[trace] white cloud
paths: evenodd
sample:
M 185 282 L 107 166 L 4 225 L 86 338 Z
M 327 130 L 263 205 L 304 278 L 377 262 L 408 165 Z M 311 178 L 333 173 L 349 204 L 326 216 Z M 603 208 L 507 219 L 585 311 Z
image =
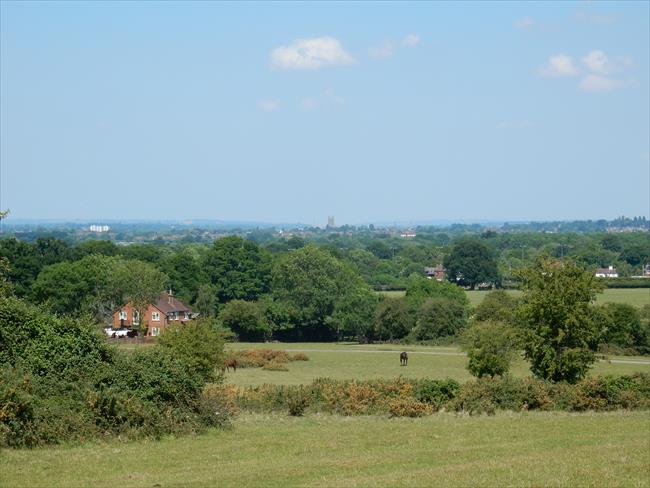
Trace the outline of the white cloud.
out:
M 620 72 L 624 71 L 633 66 L 632 60 L 628 58 L 612 61 L 603 51 L 597 50 L 593 50 L 582 58 L 583 65 L 590 71 L 580 82 L 579 87 L 584 91 L 596 93 L 599 92 L 608 92 L 619 88 L 623 88 L 634 84 L 634 80 L 630 78 L 625 79 L 620 77 Z M 618 73 L 619 77 L 614 75 Z
M 392 41 L 386 41 L 379 46 L 373 47 L 368 50 L 370 57 L 377 59 L 384 59 L 390 57 L 394 54 L 395 49 L 394 45 Z
M 632 59 L 628 57 L 612 60 L 601 50 L 594 49 L 581 58 L 584 75 L 577 86 L 582 90 L 593 93 L 600 93 L 630 86 L 635 84 L 634 78 L 628 77 L 624 78 L 621 73 L 628 70 L 634 66 Z M 539 76 L 552 77 L 560 77 L 575 76 L 581 74 L 581 70 L 574 64 L 573 58 L 564 54 L 552 55 L 548 60 L 538 71 Z
M 590 70 L 597 73 L 604 74 L 611 73 L 614 69 L 614 67 L 605 53 L 599 50 L 593 50 L 585 56 L 582 59 L 583 64 Z
M 264 111 L 271 112 L 279 110 L 279 109 L 281 105 L 280 101 L 276 99 L 267 99 L 259 102 L 259 108 Z
M 557 77 L 574 76 L 578 75 L 580 71 L 574 63 L 573 58 L 564 54 L 556 54 L 558 55 L 551 56 L 544 65 L 539 68 L 538 72 L 540 76 L 547 77 Z
M 412 33 L 407 35 L 402 39 L 401 45 L 407 47 L 413 47 L 419 44 L 420 39 L 418 35 Z
M 319 37 L 321 38 L 301 39 L 297 39 L 291 44 L 287 46 L 278 47 L 271 52 L 271 62 L 273 66 L 283 69 L 311 70 L 326 67 L 348 65 L 355 62 L 354 58 L 347 52 L 343 48 L 341 44 L 337 39 L 330 37 Z
M 525 30 L 530 29 L 533 27 L 534 23 L 533 19 L 530 17 L 523 17 L 525 18 L 518 19 L 514 24 L 517 29 L 520 29 Z
M 621 79 L 595 74 L 588 74 L 580 82 L 579 87 L 584 91 L 596 93 L 599 92 L 607 92 L 612 90 L 629 86 L 633 84 L 633 80 L 627 79 Z

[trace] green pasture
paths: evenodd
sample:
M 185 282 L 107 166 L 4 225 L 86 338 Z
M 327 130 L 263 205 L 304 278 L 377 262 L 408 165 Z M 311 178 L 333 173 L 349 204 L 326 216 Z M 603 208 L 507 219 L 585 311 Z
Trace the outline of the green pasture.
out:
M 201 436 L 130 442 L 113 441 L 76 447 L 60 447 L 26 450 L 4 450 L 0 456 L 0 487 L 11 487 L 212 487 L 217 486 L 250 487 L 481 486 L 570 486 L 647 487 L 650 476 L 650 418 L 647 412 L 619 412 L 573 414 L 561 412 L 499 413 L 494 416 L 468 416 L 446 413 L 418 419 L 316 415 L 297 418 L 280 415 L 246 415 L 237 419 L 232 429 L 211 431 Z
M 603 293 L 597 296 L 597 304 L 608 303 L 624 303 L 639 307 L 650 303 L 650 288 L 611 288 L 605 289 Z M 471 290 L 466 292 L 469 299 L 473 307 L 480 304 L 483 300 L 488 291 Z M 377 293 L 392 297 L 399 297 L 404 296 L 405 291 L 386 291 Z M 516 290 L 506 290 L 514 296 L 520 296 L 522 291 Z
M 295 361 L 286 364 L 288 371 L 269 371 L 258 368 L 239 369 L 235 372 L 226 373 L 226 381 L 238 385 L 283 384 L 307 384 L 320 377 L 327 377 L 335 379 L 363 379 L 394 378 L 401 375 L 408 378 L 452 378 L 462 382 L 471 378 L 466 368 L 467 358 L 458 347 L 442 347 L 319 343 L 230 343 L 228 349 L 267 348 L 283 349 L 295 352 L 305 352 L 310 361 Z M 650 372 L 650 357 L 612 357 L 607 360 L 599 360 L 593 367 L 590 373 L 620 375 L 631 374 L 638 371 Z M 511 372 L 514 376 L 521 377 L 530 375 L 529 365 L 521 358 L 514 363 Z M 399 366 L 399 352 L 403 350 L 410 351 L 408 367 Z

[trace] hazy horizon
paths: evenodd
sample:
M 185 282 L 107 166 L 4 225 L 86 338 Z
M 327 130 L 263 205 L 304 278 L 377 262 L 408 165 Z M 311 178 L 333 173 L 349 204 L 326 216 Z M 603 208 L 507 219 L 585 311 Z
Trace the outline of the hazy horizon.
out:
M 338 224 L 442 221 L 451 222 L 489 222 L 593 220 L 650 215 L 650 5 L 644 2 L 467 3 L 327 3 L 95 2 L 1 2 L 0 9 L 0 209 L 11 209 L 8 220 L 210 220 L 324 225 L 332 214 Z

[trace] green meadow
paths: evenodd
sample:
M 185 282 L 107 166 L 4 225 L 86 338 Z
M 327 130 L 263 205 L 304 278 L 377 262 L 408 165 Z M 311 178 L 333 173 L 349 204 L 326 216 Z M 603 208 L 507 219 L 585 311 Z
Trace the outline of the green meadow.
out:
M 309 361 L 296 361 L 285 364 L 289 371 L 269 371 L 258 368 L 239 369 L 226 374 L 226 381 L 237 385 L 284 384 L 307 384 L 320 377 L 327 377 L 335 379 L 361 379 L 394 378 L 401 375 L 408 378 L 452 378 L 462 382 L 471 378 L 466 368 L 467 358 L 458 347 L 405 346 L 384 344 L 377 345 L 338 343 L 232 343 L 227 346 L 231 349 L 264 348 L 283 349 L 294 352 L 303 352 L 308 355 Z M 605 360 L 598 360 L 592 368 L 591 374 L 607 374 L 618 375 L 631 374 L 638 371 L 650 372 L 650 357 L 624 356 L 626 357 L 609 357 Z M 518 359 L 513 365 L 511 372 L 514 376 L 522 377 L 530 375 L 529 366 L 523 359 Z M 409 352 L 408 366 L 399 366 L 399 352 L 403 350 Z
M 610 288 L 604 290 L 603 293 L 597 295 L 597 304 L 610 303 L 624 303 L 639 307 L 650 303 L 650 288 Z M 471 290 L 466 292 L 469 300 L 473 306 L 480 304 L 483 300 L 488 291 Z M 397 297 L 404 296 L 405 291 L 385 291 L 380 293 L 388 296 Z M 522 291 L 516 290 L 506 290 L 514 296 L 520 296 Z
M 0 487 L 216 487 L 267 487 L 466 486 L 647 487 L 650 476 L 650 417 L 647 412 L 619 412 L 574 414 L 561 412 L 499 413 L 494 416 L 467 416 L 445 413 L 418 419 L 313 415 L 298 418 L 281 415 L 243 415 L 229 430 L 213 430 L 201 436 L 122 443 L 115 441 L 75 447 L 62 446 L 44 449 L 3 451 L 0 460 Z

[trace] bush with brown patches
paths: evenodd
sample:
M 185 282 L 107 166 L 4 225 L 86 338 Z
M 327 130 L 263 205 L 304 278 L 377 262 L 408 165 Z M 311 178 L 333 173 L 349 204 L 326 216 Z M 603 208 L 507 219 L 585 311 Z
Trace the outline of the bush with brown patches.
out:
M 499 410 L 523 411 L 528 410 L 559 410 L 568 411 L 630 409 L 650 409 L 650 374 L 640 373 L 631 376 L 587 378 L 576 385 L 565 383 L 554 383 L 533 378 L 483 378 L 460 385 L 453 380 L 420 380 L 400 378 L 392 380 L 346 381 L 321 378 L 306 386 L 266 385 L 254 387 L 239 387 L 234 392 L 236 402 L 239 408 L 257 411 L 285 411 L 300 403 L 296 410 L 331 413 L 345 415 L 362 415 L 385 414 L 392 416 L 421 416 L 440 410 L 451 410 L 473 414 L 492 414 Z
M 291 355 L 286 350 L 264 349 L 247 349 L 243 350 L 231 351 L 227 359 L 235 359 L 239 368 L 261 368 L 269 370 L 283 371 L 287 371 L 286 367 L 283 368 L 279 366 L 290 361 L 308 361 L 309 359 L 306 354 L 302 353 Z M 274 363 L 271 366 L 267 367 L 270 363 Z
M 430 405 L 419 401 L 411 397 L 406 397 L 404 398 L 394 398 L 388 402 L 388 409 L 391 417 L 420 417 L 431 414 L 434 408 Z

